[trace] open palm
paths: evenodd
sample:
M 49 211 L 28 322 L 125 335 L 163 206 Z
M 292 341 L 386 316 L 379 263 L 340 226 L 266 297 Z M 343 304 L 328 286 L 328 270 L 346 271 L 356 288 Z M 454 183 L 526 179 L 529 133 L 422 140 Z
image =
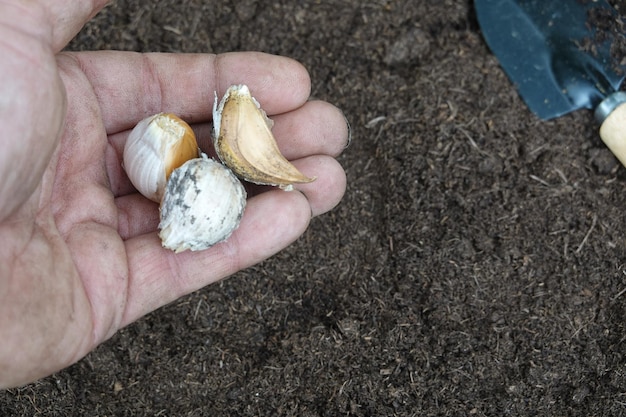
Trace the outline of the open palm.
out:
M 255 53 L 212 55 L 145 54 L 114 52 L 57 53 L 102 4 L 50 0 L 39 2 L 0 1 L 0 115 L 3 152 L 0 156 L 0 169 L 5 180 L 0 185 L 0 313 L 0 387 L 15 386 L 49 374 L 76 361 L 123 326 L 166 303 L 260 261 L 282 249 L 303 233 L 311 217 L 328 211 L 338 203 L 345 189 L 345 174 L 334 158 L 345 146 L 349 134 L 343 116 L 336 108 L 324 102 L 308 101 L 310 82 L 304 67 L 289 59 Z M 121 167 L 121 151 L 130 129 L 143 117 L 162 111 L 174 112 L 190 123 L 206 144 L 214 90 L 220 95 L 231 84 L 246 83 L 276 123 L 274 131 L 284 154 L 305 174 L 319 177 L 314 183 L 298 186 L 296 192 L 268 191 L 250 198 L 240 227 L 227 241 L 201 252 L 175 254 L 162 248 L 157 235 L 158 206 L 136 193 Z

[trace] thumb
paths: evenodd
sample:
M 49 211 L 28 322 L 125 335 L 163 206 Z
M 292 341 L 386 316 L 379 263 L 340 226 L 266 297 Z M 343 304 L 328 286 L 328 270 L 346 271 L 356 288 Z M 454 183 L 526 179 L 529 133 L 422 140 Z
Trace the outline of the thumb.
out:
M 60 51 L 80 30 L 84 25 L 108 3 L 108 0 L 41 0 L 40 3 L 43 9 L 46 23 L 51 29 L 51 37 L 50 41 L 52 49 L 55 53 Z
M 41 180 L 44 170 L 48 165 L 63 123 L 65 108 L 64 88 L 58 73 L 54 55 L 42 38 L 41 26 L 38 26 L 37 13 L 28 13 L 27 6 L 19 2 L 0 4 L 0 49 L 2 60 L 0 71 L 0 142 L 2 149 L 0 160 L 0 220 L 6 219 L 10 215 L 30 197 Z

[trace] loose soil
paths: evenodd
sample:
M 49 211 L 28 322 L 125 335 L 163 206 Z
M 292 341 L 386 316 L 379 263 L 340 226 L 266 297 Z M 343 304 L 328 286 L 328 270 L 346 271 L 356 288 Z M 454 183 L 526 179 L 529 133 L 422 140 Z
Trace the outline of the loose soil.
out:
M 591 111 L 581 110 L 551 121 L 538 120 L 526 107 L 483 41 L 470 0 L 377 1 L 333 0 L 272 1 L 128 0 L 113 3 L 93 19 L 69 46 L 73 50 L 112 49 L 141 51 L 214 52 L 258 50 L 297 58 L 310 70 L 314 95 L 342 108 L 352 124 L 354 141 L 340 159 L 348 174 L 348 194 L 335 210 L 314 220 L 306 235 L 284 252 L 223 282 L 193 293 L 129 326 L 74 366 L 33 384 L 0 393 L 0 415 L 97 416 L 593 416 L 626 416 L 626 325 L 626 171 L 602 144 Z

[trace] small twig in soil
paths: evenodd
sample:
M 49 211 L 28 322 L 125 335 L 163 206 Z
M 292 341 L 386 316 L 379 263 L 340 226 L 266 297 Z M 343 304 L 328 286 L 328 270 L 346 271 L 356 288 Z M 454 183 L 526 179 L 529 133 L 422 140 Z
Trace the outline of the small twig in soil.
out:
M 584 238 L 576 250 L 576 253 L 580 253 L 580 252 L 587 241 L 591 233 L 595 227 L 597 220 L 597 214 L 594 213 L 591 226 L 590 227 Z
M 536 176 L 531 174 L 532 175 L 529 175 L 530 178 L 538 182 L 547 187 L 550 187 L 550 184 L 546 181 Z
M 625 293 L 626 293 L 626 288 L 624 288 L 624 289 L 620 291 L 617 295 L 612 298 L 612 301 L 614 301 Z

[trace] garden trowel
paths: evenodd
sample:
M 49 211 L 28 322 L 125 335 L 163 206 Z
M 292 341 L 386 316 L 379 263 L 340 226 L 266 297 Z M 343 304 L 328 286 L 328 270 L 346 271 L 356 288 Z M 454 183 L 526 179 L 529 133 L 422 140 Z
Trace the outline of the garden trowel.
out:
M 599 135 L 616 157 L 626 166 L 626 93 L 618 91 L 626 70 L 621 57 L 612 57 L 611 48 L 614 38 L 605 25 L 596 26 L 593 19 L 601 18 L 609 22 L 619 18 L 615 10 L 604 0 L 475 0 L 476 13 L 484 38 L 510 79 L 516 86 L 521 97 L 535 114 L 542 119 L 550 119 L 581 108 L 595 109 L 595 117 L 601 125 Z

